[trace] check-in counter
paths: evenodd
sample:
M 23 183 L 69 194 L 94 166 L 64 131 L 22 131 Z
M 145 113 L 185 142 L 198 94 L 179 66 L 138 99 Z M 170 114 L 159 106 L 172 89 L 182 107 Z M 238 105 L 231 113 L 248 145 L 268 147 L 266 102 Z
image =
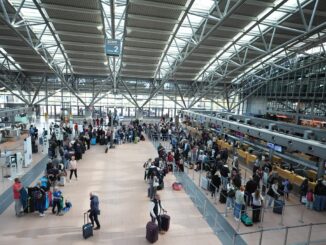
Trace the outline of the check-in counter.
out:
M 232 145 L 231 145 L 227 142 L 223 142 L 221 148 L 224 149 L 226 148 L 228 151 L 232 150 Z
M 222 145 L 224 141 L 222 140 L 217 140 L 217 144 L 221 150 L 222 146 Z
M 293 174 L 293 178 L 292 183 L 295 185 L 299 186 L 301 185 L 305 178 L 306 177 L 303 177 L 299 175 Z
M 306 170 L 306 172 L 308 179 L 314 180 L 312 181 L 315 182 L 317 178 L 317 172 L 313 170 Z
M 313 190 L 314 191 L 316 184 L 316 182 L 310 182 L 309 180 L 308 184 L 308 188 Z
M 257 156 L 252 154 L 247 153 L 246 165 L 247 164 L 251 164 L 255 163 L 255 162 L 257 158 Z
M 280 177 L 284 179 L 288 179 L 290 182 L 294 184 L 294 174 L 288 170 L 283 169 L 279 167 L 276 167 L 277 172 Z
M 247 152 L 240 149 L 238 149 L 238 155 L 241 161 L 246 162 L 247 158 Z
M 282 159 L 280 157 L 276 156 L 272 156 L 272 163 L 277 165 L 281 165 L 282 161 Z

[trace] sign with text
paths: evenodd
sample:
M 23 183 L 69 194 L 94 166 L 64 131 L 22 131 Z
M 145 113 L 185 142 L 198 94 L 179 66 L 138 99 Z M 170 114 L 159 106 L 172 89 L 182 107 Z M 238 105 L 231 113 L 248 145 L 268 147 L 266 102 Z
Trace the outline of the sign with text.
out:
M 120 55 L 121 47 L 121 41 L 116 39 L 109 39 L 107 40 L 106 41 L 106 55 L 111 56 L 118 56 Z

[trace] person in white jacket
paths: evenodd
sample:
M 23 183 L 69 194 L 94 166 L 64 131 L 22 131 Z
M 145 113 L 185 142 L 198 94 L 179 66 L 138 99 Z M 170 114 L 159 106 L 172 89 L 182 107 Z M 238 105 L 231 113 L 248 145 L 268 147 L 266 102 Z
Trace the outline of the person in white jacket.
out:
M 73 173 L 74 173 L 76 181 L 77 179 L 77 161 L 75 160 L 75 156 L 73 155 L 69 165 L 70 171 L 70 176 L 69 181 L 70 183 Z
M 161 230 L 161 214 L 164 212 L 166 212 L 164 208 L 162 206 L 159 194 L 155 194 L 154 199 L 150 201 L 150 215 L 153 223 L 154 222 L 157 220 L 160 233 L 161 233 L 165 232 Z

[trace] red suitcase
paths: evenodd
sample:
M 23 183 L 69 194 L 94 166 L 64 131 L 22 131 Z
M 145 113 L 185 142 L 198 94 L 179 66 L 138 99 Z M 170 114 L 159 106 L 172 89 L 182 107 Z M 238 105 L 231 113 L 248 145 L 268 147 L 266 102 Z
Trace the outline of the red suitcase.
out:
M 155 222 L 151 222 L 151 221 L 147 223 L 146 228 L 146 238 L 150 243 L 154 243 L 158 240 L 158 236 L 159 232 L 158 226 Z
M 170 222 L 170 216 L 166 214 L 162 214 L 164 215 L 161 215 L 161 228 L 163 231 L 167 231 L 169 230 Z

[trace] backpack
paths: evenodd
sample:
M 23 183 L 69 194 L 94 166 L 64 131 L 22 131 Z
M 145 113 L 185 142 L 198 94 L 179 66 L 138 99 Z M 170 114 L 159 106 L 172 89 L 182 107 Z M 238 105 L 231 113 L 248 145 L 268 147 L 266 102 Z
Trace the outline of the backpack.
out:
M 230 189 L 227 194 L 227 196 L 231 198 L 235 197 L 235 190 L 234 189 Z
M 34 193 L 34 198 L 37 200 L 41 200 L 43 196 L 43 194 L 40 190 L 36 190 Z
M 313 200 L 313 193 L 312 192 L 308 192 L 306 196 L 307 201 L 312 202 Z
M 289 181 L 288 185 L 288 189 L 290 192 L 293 188 L 292 182 L 291 184 Z

